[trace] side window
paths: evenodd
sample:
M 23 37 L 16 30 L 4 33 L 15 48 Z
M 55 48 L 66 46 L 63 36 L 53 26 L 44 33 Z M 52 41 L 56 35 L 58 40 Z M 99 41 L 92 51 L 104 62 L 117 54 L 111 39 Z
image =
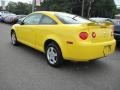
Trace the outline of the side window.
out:
M 40 14 L 34 14 L 29 16 L 24 20 L 24 24 L 27 25 L 38 25 L 40 22 L 42 15 Z
M 43 17 L 41 19 L 40 24 L 51 25 L 57 24 L 54 20 L 47 16 L 43 15 Z

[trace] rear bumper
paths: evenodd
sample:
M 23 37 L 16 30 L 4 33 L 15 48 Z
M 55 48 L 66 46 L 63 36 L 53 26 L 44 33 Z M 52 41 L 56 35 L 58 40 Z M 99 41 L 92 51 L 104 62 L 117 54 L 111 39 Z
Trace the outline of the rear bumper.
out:
M 67 45 L 66 50 L 65 54 L 64 52 L 63 55 L 64 59 L 78 61 L 87 61 L 99 58 L 104 57 L 108 55 L 113 53 L 115 51 L 116 41 L 114 40 L 112 41 L 101 43 L 93 43 L 95 44 L 91 43 L 80 43 L 79 45 L 75 44 L 77 45 L 73 44 L 75 45 Z M 109 46 L 110 48 L 110 50 L 107 50 L 106 47 Z

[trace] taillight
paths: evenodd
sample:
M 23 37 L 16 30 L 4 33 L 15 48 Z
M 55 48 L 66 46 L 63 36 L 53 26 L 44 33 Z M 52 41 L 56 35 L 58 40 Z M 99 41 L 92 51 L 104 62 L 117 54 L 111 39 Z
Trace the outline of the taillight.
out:
M 92 32 L 92 37 L 95 38 L 96 38 L 96 33 L 94 32 Z
M 82 40 L 86 40 L 88 37 L 88 33 L 86 32 L 81 32 L 79 35 L 79 36 Z

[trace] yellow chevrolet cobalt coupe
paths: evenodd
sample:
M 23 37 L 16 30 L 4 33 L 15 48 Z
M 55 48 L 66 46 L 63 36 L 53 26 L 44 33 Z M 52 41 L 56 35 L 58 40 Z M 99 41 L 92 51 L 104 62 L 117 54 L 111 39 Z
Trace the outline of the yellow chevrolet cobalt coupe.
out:
M 76 15 L 74 15 L 67 13 L 59 12 L 45 11 L 41 11 L 39 12 L 35 12 L 27 16 L 23 19 L 19 20 L 17 24 L 13 25 L 11 31 L 11 40 L 13 45 L 17 45 L 19 42 L 29 46 L 42 52 L 46 54 L 46 56 L 48 63 L 52 66 L 59 66 L 64 61 L 62 60 L 82 61 L 87 61 L 94 60 L 99 58 L 104 57 L 114 52 L 116 42 L 113 35 L 113 26 L 107 23 L 104 25 L 99 25 L 95 23 Z

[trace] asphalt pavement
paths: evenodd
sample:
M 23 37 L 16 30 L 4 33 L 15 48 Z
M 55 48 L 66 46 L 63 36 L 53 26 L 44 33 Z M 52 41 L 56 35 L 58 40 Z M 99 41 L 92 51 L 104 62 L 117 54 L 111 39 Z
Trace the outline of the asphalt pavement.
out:
M 59 68 L 54 68 L 49 66 L 46 61 L 44 54 L 31 48 L 21 44 L 22 45 L 17 46 L 13 46 L 10 41 L 10 30 L 11 26 L 7 24 L 4 24 L 0 23 L 0 90 L 120 90 L 120 48 L 117 48 L 114 54 L 90 63 L 82 63 L 69 62 L 65 62 L 63 66 Z

